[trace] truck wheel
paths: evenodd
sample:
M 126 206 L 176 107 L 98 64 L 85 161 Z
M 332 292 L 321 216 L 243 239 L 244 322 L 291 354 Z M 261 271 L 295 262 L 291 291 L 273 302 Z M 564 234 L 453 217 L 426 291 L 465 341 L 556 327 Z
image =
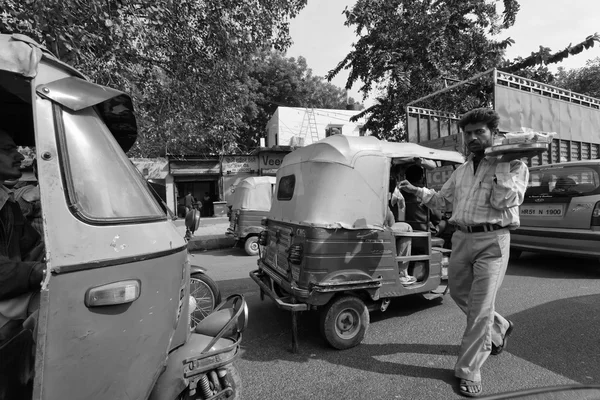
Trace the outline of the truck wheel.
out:
M 244 248 L 247 254 L 251 256 L 255 256 L 258 255 L 259 251 L 258 237 L 257 236 L 248 237 L 244 244 Z
M 321 313 L 320 325 L 322 333 L 329 344 L 333 347 L 340 350 L 351 348 L 359 344 L 364 338 L 370 321 L 368 309 L 364 302 L 359 298 L 355 296 L 343 296 L 335 299 L 331 302 L 327 304 Z
M 193 330 L 198 323 L 214 310 L 214 309 L 221 301 L 221 294 L 217 285 L 210 277 L 203 273 L 193 273 L 190 277 L 190 295 L 196 300 L 196 309 L 191 314 L 191 329 Z

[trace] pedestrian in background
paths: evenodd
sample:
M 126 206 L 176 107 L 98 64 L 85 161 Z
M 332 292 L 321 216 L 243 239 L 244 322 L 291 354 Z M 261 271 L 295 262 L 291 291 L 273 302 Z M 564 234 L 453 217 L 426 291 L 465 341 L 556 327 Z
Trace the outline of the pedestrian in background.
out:
M 448 272 L 450 294 L 458 306 L 467 315 L 467 322 L 454 371 L 455 375 L 459 380 L 458 389 L 461 395 L 475 397 L 482 393 L 481 368 L 488 356 L 500 354 L 506 346 L 508 337 L 512 332 L 514 324 L 494 311 L 496 294 L 504 278 L 509 258 L 510 244 L 510 231 L 518 227 L 520 223 L 518 208 L 523 201 L 529 175 L 527 166 L 519 159 L 523 154 L 498 157 L 485 156 L 485 149 L 492 145 L 494 134 L 498 132 L 499 116 L 493 109 L 479 108 L 464 114 L 458 124 L 464 135 L 464 139 L 471 153 L 465 163 L 457 168 L 439 192 L 425 188 L 418 188 L 406 181 L 401 182 L 402 190 L 417 194 L 428 207 L 440 209 L 448 203 L 452 204 L 453 212 L 449 222 L 458 228 L 452 238 L 452 250 Z

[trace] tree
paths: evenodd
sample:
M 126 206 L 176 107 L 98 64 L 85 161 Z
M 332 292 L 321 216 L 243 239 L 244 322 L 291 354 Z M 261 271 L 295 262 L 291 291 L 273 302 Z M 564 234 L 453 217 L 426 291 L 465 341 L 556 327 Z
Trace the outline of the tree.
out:
M 254 100 L 249 104 L 245 117 L 248 128 L 248 133 L 241 142 L 248 148 L 256 147 L 260 138 L 265 136 L 264 129 L 269 119 L 279 106 L 339 109 L 345 109 L 347 101 L 345 90 L 325 81 L 322 77 L 314 76 L 308 67 L 305 57 L 287 58 L 282 52 L 272 51 L 265 51 L 256 56 L 249 73 L 250 80 L 248 84 Z M 354 99 L 350 98 L 349 102 L 354 104 Z
M 588 60 L 585 67 L 567 70 L 560 67 L 556 75 L 556 81 L 555 85 L 574 92 L 587 95 L 595 98 L 600 99 L 600 57 L 592 60 Z
M 221 153 L 234 147 L 236 140 L 245 127 L 243 116 L 249 101 L 249 88 L 244 84 L 251 55 L 265 48 L 285 49 L 290 45 L 289 22 L 306 4 L 306 0 L 211 0 L 105 0 L 5 0 L 0 9 L 0 31 L 4 33 L 24 33 L 39 41 L 64 61 L 78 68 L 96 82 L 132 93 L 138 116 L 140 138 L 129 154 L 154 156 L 168 151 L 172 153 Z
M 379 1 L 358 0 L 352 8 L 344 10 L 347 26 L 354 26 L 359 38 L 352 50 L 326 77 L 330 80 L 343 69 L 351 70 L 345 88 L 350 88 L 359 80 L 364 83 L 360 90 L 366 97 L 372 90 L 378 94 L 377 103 L 354 118 L 367 117 L 366 127 L 380 137 L 396 140 L 405 140 L 404 124 L 406 116 L 404 110 L 408 103 L 445 87 L 448 78 L 460 81 L 476 76 L 494 68 L 501 68 L 522 75 L 551 80 L 553 75 L 543 66 L 559 61 L 594 45 L 600 38 L 594 34 L 581 43 L 554 54 L 544 47 L 530 56 L 510 62 L 503 59 L 505 48 L 515 42 L 510 38 L 501 38 L 501 32 L 514 24 L 520 6 L 516 0 L 398 0 Z M 491 104 L 492 86 L 488 79 L 475 79 L 457 91 L 449 91 L 421 102 L 417 105 L 428 108 L 443 108 L 448 111 L 448 105 L 452 105 L 455 113 L 461 113 L 473 107 Z M 502 14 L 497 8 L 498 3 L 503 3 Z

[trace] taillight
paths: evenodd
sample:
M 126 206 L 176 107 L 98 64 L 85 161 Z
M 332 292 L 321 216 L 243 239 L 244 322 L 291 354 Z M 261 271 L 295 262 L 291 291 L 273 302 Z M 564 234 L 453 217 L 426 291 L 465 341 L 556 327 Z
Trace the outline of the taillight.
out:
M 600 227 L 600 202 L 596 202 L 595 206 L 592 213 L 591 224 L 592 227 Z
M 84 302 L 87 307 L 95 307 L 116 305 L 130 303 L 139 298 L 141 290 L 141 284 L 139 280 L 125 280 L 88 289 L 86 293 Z
M 264 246 L 266 246 L 268 242 L 268 231 L 266 230 L 264 230 L 259 233 L 258 241 L 259 245 Z
M 295 264 L 297 265 L 302 263 L 303 252 L 303 248 L 302 244 L 297 244 L 290 246 L 288 259 L 290 263 Z

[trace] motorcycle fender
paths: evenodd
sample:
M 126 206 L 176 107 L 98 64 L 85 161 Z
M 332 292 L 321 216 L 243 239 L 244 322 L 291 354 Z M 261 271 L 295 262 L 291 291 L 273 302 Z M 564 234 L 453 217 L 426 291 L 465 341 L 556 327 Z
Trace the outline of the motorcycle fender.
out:
M 190 265 L 190 274 L 198 273 L 202 273 L 205 274 L 207 270 L 204 268 L 200 266 L 196 265 Z
M 184 376 L 184 360 L 200 356 L 201 351 L 208 345 L 213 338 L 208 336 L 192 333 L 185 344 L 181 346 L 169 353 L 166 367 L 163 372 L 159 377 L 148 399 L 149 400 L 175 400 L 188 387 L 188 381 Z M 213 347 L 213 349 L 223 348 L 229 346 L 234 342 L 224 339 L 220 339 Z M 218 367 L 217 363 L 214 367 Z

